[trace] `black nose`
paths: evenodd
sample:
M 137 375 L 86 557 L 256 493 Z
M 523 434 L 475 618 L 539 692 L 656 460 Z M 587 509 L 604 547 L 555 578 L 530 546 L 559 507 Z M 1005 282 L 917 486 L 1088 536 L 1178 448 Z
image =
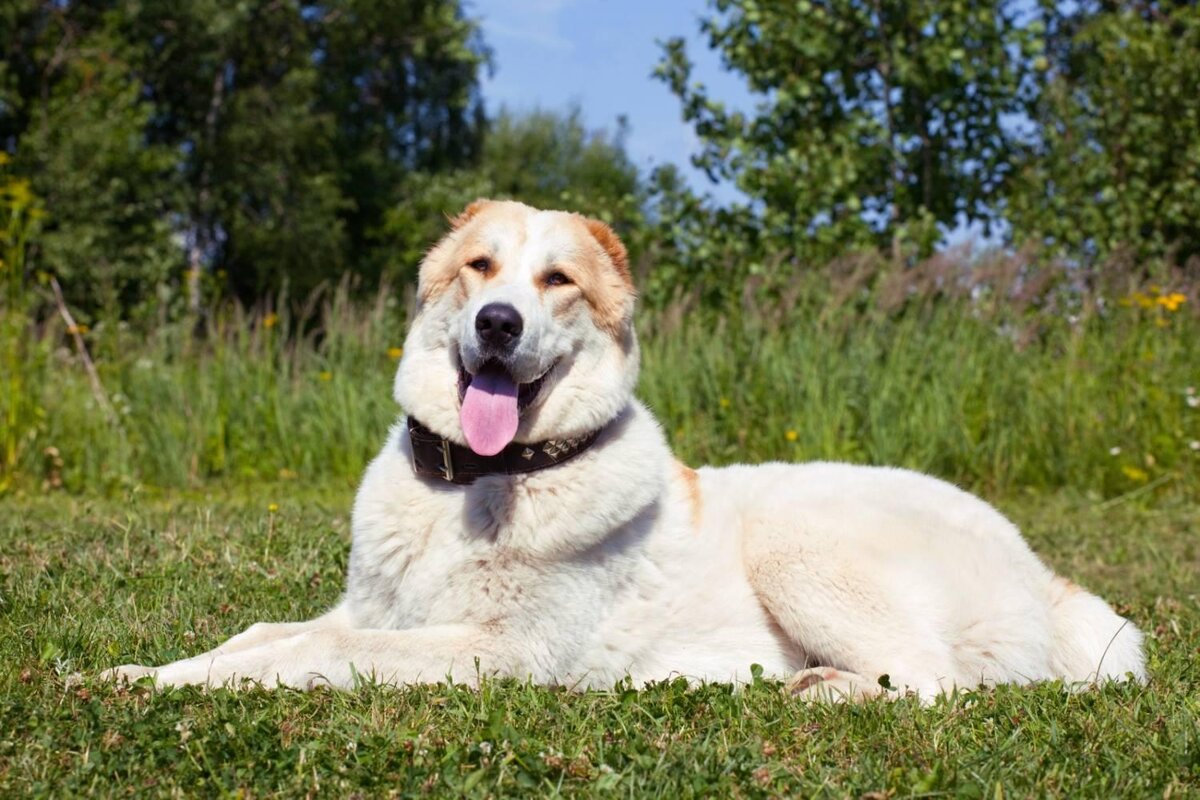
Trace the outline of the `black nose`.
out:
M 478 312 L 475 322 L 475 327 L 478 335 L 483 342 L 499 347 L 510 346 L 519 338 L 523 330 L 523 320 L 518 311 L 511 305 L 503 303 L 491 303 L 486 305 Z

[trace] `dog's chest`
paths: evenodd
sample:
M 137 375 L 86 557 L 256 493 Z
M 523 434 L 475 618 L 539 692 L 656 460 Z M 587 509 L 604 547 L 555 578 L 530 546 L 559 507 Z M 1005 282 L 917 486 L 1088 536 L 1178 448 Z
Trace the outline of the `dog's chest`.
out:
M 537 583 L 535 567 L 524 556 L 503 545 L 503 521 L 466 506 L 464 494 L 446 496 L 435 492 L 432 497 L 413 499 L 365 514 L 357 519 L 346 595 L 360 624 L 373 627 L 399 628 L 456 623 L 488 623 L 503 618 L 524 601 L 529 588 Z

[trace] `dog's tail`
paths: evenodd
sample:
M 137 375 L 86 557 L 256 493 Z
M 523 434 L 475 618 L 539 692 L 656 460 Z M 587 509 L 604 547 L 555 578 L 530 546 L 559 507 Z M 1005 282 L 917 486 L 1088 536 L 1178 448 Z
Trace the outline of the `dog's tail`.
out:
M 1054 578 L 1050 590 L 1055 640 L 1051 657 L 1054 671 L 1066 681 L 1096 683 L 1126 680 L 1130 674 L 1136 682 L 1145 683 L 1146 676 L 1141 633 L 1132 622 L 1119 615 L 1099 597 L 1062 578 Z

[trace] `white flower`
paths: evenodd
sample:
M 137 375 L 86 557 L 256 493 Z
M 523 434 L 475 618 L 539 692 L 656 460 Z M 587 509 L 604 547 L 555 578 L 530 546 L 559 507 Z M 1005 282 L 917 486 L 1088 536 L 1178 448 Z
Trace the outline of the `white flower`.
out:
M 1194 440 L 1189 443 L 1189 448 L 1194 451 L 1200 451 L 1200 440 Z
M 1187 405 L 1191 408 L 1196 408 L 1200 407 L 1200 396 L 1192 395 L 1186 396 L 1186 401 Z
M 1115 456 L 1119 455 L 1121 453 L 1121 449 L 1119 446 L 1115 446 L 1109 449 L 1110 455 Z

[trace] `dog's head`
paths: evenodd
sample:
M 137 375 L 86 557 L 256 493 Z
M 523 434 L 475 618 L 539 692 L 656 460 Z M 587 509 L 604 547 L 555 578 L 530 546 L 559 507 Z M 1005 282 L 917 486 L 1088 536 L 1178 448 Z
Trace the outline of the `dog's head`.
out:
M 420 268 L 417 307 L 396 378 L 395 397 L 408 413 L 441 435 L 467 445 L 482 456 L 497 453 L 513 440 L 527 442 L 574 437 L 597 429 L 618 415 L 629 402 L 637 377 L 638 353 L 632 323 L 635 296 L 623 244 L 607 225 L 575 214 L 535 209 L 520 203 L 478 200 L 452 221 L 452 229 L 427 255 Z

